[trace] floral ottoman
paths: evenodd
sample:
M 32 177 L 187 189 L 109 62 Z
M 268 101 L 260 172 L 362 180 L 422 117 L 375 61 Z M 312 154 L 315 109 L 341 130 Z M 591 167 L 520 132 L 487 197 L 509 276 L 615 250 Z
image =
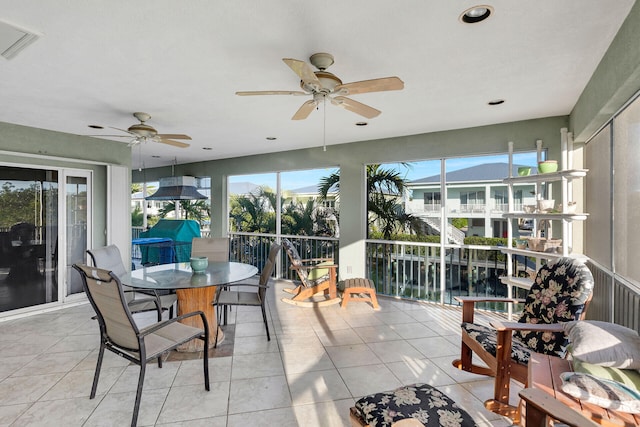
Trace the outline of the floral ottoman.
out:
M 390 391 L 375 394 L 363 397 L 356 402 L 355 407 L 351 408 L 351 417 L 353 426 L 389 427 L 395 422 L 409 418 L 413 418 L 419 421 L 425 426 L 444 426 L 449 427 L 466 426 L 476 426 L 476 424 L 467 412 L 462 409 L 452 400 L 438 389 L 427 384 L 413 384 Z

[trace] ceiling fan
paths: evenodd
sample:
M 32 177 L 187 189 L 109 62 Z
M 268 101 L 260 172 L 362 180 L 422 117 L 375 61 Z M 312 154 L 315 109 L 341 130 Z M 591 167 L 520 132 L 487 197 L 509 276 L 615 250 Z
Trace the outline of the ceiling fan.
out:
M 129 135 L 94 135 L 92 136 L 115 137 L 133 137 L 133 140 L 129 144 L 132 145 L 150 141 L 162 143 L 182 148 L 188 147 L 191 145 L 180 141 L 176 141 L 176 139 L 187 140 L 192 140 L 190 136 L 182 134 L 159 134 L 156 129 L 146 123 L 151 117 L 148 113 L 140 112 L 136 112 L 132 115 L 141 122 L 133 125 L 132 125 L 126 130 L 113 127 L 109 127 L 109 128 L 124 132 L 125 132 Z M 99 125 L 90 125 L 88 126 L 94 129 L 104 129 L 104 127 Z
M 317 106 L 328 98 L 332 104 L 340 107 L 370 119 L 378 116 L 382 112 L 374 108 L 344 96 L 373 92 L 400 90 L 404 88 L 404 82 L 397 77 L 389 77 L 362 81 L 343 84 L 341 79 L 326 70 L 334 61 L 333 55 L 326 53 L 315 53 L 310 58 L 310 63 L 319 70 L 315 72 L 305 61 L 289 58 L 282 59 L 301 79 L 300 85 L 303 91 L 240 91 L 235 94 L 241 96 L 264 95 L 292 95 L 297 96 L 312 95 L 313 99 L 305 102 L 293 116 L 291 120 L 299 120 L 306 119 Z

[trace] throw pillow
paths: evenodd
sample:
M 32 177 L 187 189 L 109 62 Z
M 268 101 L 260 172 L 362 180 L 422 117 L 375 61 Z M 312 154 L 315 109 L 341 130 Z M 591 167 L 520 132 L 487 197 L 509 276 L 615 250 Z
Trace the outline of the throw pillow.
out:
M 620 383 L 614 381 L 601 379 L 588 374 L 572 372 L 565 372 L 560 375 L 563 383 L 562 388 L 564 392 L 583 401 L 597 405 L 601 407 L 628 413 L 640 413 L 640 393 Z
M 597 365 L 574 359 L 573 362 L 573 370 L 576 372 L 589 374 L 599 378 L 615 381 L 626 385 L 640 392 L 640 371 L 633 369 L 622 369 Z
M 598 321 L 578 321 L 565 323 L 564 330 L 568 333 L 570 344 L 569 351 L 573 358 L 592 364 L 623 369 L 640 369 L 640 337 L 636 331 L 613 323 Z

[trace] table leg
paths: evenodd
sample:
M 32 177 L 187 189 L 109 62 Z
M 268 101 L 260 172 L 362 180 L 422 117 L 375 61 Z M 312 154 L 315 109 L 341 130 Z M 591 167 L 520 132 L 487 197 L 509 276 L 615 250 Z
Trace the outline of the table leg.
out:
M 180 289 L 176 290 L 178 298 L 178 315 L 189 313 L 195 311 L 201 311 L 205 314 L 209 328 L 209 345 L 211 349 L 214 345 L 214 340 L 216 332 L 216 328 L 218 328 L 215 308 L 212 304 L 216 290 L 216 286 L 211 286 L 207 287 L 186 289 Z M 203 342 L 197 338 L 184 344 L 178 348 L 178 351 L 189 352 L 203 351 Z M 183 323 L 192 326 L 202 328 L 201 322 L 199 317 L 193 317 L 180 321 Z M 221 329 L 218 334 L 218 344 L 225 337 Z

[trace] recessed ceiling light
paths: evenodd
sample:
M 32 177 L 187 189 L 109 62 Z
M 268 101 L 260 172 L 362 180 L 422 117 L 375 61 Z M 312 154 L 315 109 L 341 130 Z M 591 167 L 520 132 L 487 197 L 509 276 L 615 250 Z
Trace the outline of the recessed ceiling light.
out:
M 358 126 L 366 126 L 369 124 L 366 122 L 356 122 L 355 125 Z
M 271 137 L 266 137 L 267 140 L 272 141 L 278 139 L 275 137 L 269 136 Z
M 503 99 L 496 99 L 488 102 L 488 105 L 499 105 L 504 103 L 506 101 Z
M 473 7 L 466 10 L 460 15 L 459 19 L 464 23 L 475 23 L 480 22 L 486 19 L 490 16 L 494 9 L 490 6 L 484 5 L 479 5 Z
M 95 129 L 104 129 L 104 127 L 99 125 L 88 125 L 88 127 Z
M 210 151 L 208 150 L 213 150 L 213 148 L 211 147 L 204 147 L 201 149 L 205 150 Z

